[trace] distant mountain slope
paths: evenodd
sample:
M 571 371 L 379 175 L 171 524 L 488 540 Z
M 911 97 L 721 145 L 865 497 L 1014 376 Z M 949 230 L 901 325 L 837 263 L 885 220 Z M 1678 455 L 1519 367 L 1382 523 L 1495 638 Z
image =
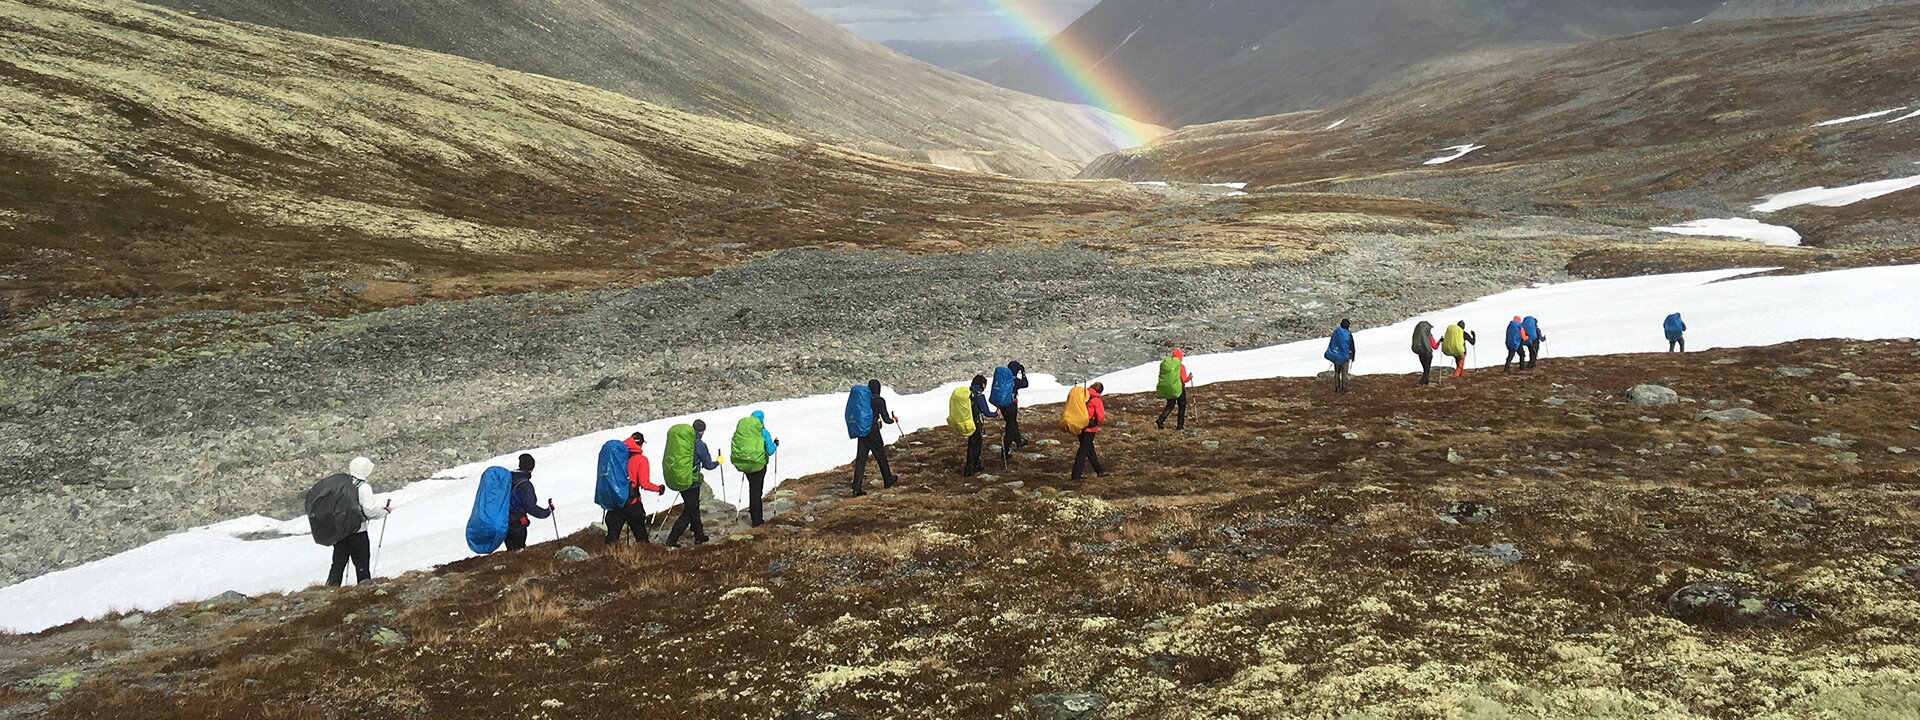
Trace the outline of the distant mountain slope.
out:
M 1899 5 L 1920 5 L 1920 0 L 1728 0 L 1723 6 L 1708 16 L 1708 21 L 1736 20 L 1847 13 L 1862 10 Z
M 158 0 L 160 4 L 214 16 L 316 34 L 367 39 L 450 53 L 513 69 L 584 83 L 669 107 L 801 133 L 881 153 L 1035 177 L 1069 176 L 1086 160 L 1121 146 L 1111 116 L 1093 109 L 1026 96 L 910 60 L 820 18 L 788 0 L 571 0 L 559 3 L 530 0 Z
M 1920 14 L 1885 10 L 1852 14 L 1733 23 L 1702 23 L 1604 41 L 1358 100 L 1331 108 L 1186 128 L 1147 148 L 1108 156 L 1089 168 L 1087 175 L 1142 180 L 1246 181 L 1261 186 L 1370 192 L 1463 203 L 1482 210 L 1575 213 L 1639 224 L 1675 216 L 1760 217 L 1754 206 L 1766 196 L 1820 186 L 1834 187 L 1920 175 L 1920 44 Z M 1798 207 L 1766 218 L 1798 228 L 1810 243 L 1920 244 L 1920 190 L 1835 208 Z M 1458 154 L 1458 146 L 1485 146 L 1444 165 L 1426 163 Z
M 1142 119 L 1171 127 L 1314 108 L 1357 97 L 1425 74 L 1427 64 L 1443 61 L 1454 68 L 1491 64 L 1526 49 L 1610 37 L 1697 20 L 1720 5 L 1720 0 L 1103 0 L 1052 42 L 1082 48 L 1099 57 L 1105 73 L 1123 79 L 1157 116 Z M 1059 86 L 1038 55 L 988 76 L 999 84 L 1052 98 L 1077 99 L 1073 88 Z
M 1022 38 L 1002 38 L 998 39 L 963 41 L 898 40 L 882 43 L 889 49 L 944 69 L 978 78 L 988 77 L 986 73 L 997 64 L 1013 59 L 1023 58 L 1037 49 L 1035 42 Z
M 380 305 L 383 287 L 426 293 L 477 294 L 494 285 L 563 287 L 697 273 L 762 251 L 827 243 L 924 248 L 1006 230 L 1021 215 L 1110 208 L 1121 193 L 1086 184 L 1046 183 L 912 166 L 746 124 L 672 110 L 590 87 L 420 50 L 207 20 L 125 0 L 0 0 L 0 154 L 0 296 L 30 303 L 60 296 L 227 297 L 214 305 L 283 307 L 327 301 L 312 285 L 342 278 L 361 288 L 358 302 Z

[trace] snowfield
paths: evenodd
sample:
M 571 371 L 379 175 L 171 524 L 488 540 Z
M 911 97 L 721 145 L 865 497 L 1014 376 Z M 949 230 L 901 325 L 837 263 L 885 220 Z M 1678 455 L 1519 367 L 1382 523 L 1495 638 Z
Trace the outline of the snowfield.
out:
M 1920 175 L 1859 184 L 1835 188 L 1815 187 L 1766 197 L 1751 209 L 1756 212 L 1769 213 L 1805 205 L 1825 207 L 1840 207 L 1875 198 L 1920 186 Z
M 1358 374 L 1414 373 L 1419 366 L 1407 349 L 1412 326 L 1421 318 L 1439 325 L 1463 320 L 1485 340 L 1490 364 L 1500 362 L 1499 338 L 1508 318 L 1518 313 L 1540 317 L 1550 357 L 1664 351 L 1661 319 L 1672 311 L 1685 313 L 1692 348 L 1772 344 L 1810 338 L 1879 339 L 1920 335 L 1920 265 L 1852 269 L 1800 276 L 1754 277 L 1752 270 L 1729 270 L 1576 282 L 1515 290 L 1356 334 Z M 323 580 L 331 554 L 305 536 L 305 519 L 282 521 L 255 515 L 182 532 L 124 553 L 0 588 L 0 629 L 30 632 L 115 611 L 151 610 L 232 590 L 250 594 L 297 590 Z M 833 470 L 853 458 L 854 442 L 844 437 L 843 392 L 720 409 L 610 429 L 530 450 L 538 460 L 536 486 L 559 505 L 556 522 L 536 521 L 528 539 L 536 543 L 586 528 L 601 515 L 591 501 L 597 450 L 601 443 L 640 430 L 649 437 L 648 453 L 656 462 L 668 427 L 698 417 L 709 422 L 709 445 L 724 449 L 737 420 L 756 409 L 766 411 L 770 431 L 783 440 L 778 474 L 769 474 L 769 491 L 782 479 Z M 520 450 L 489 461 L 458 466 L 385 495 L 396 507 L 377 558 L 377 575 L 390 576 L 468 557 L 463 531 L 478 477 L 489 465 L 510 465 Z M 1326 369 L 1323 338 L 1257 349 L 1188 357 L 1196 385 L 1281 376 L 1310 376 Z M 887 397 L 908 432 L 944 424 L 947 400 L 958 381 L 915 395 Z M 1150 392 L 1158 365 L 1149 363 L 1099 377 L 1111 393 Z M 1036 374 L 1023 402 L 1031 406 L 1063 401 L 1067 390 L 1052 377 Z M 722 499 L 741 504 L 745 485 L 731 468 L 706 475 Z M 666 510 L 677 495 L 644 497 L 648 511 Z M 1038 410 L 1031 421 L 1036 428 L 1050 428 L 1053 410 Z M 391 490 L 393 479 L 374 473 L 375 488 Z M 1327 317 L 1329 333 L 1339 318 Z
M 1453 154 L 1427 160 L 1424 164 L 1430 166 L 1450 163 L 1480 149 L 1484 149 L 1485 145 L 1465 144 L 1443 149 L 1452 152 Z
M 1718 218 L 1697 220 L 1670 226 L 1653 227 L 1653 231 L 1684 235 L 1737 238 L 1751 240 L 1774 246 L 1795 247 L 1801 244 L 1802 236 L 1790 227 L 1768 224 L 1746 218 Z
M 1343 118 L 1332 123 L 1325 128 L 1325 130 L 1332 130 L 1341 126 L 1347 122 L 1347 119 Z
M 1840 118 L 1817 123 L 1810 127 L 1818 128 L 1834 126 L 1883 117 L 1908 109 L 1907 105 L 1895 108 L 1859 115 Z

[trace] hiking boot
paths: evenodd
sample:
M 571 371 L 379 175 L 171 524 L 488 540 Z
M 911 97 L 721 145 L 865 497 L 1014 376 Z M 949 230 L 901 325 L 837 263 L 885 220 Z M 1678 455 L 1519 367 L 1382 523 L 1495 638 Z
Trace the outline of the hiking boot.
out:
M 894 487 L 898 482 L 898 478 L 894 478 L 890 479 L 886 479 L 883 483 L 883 489 L 890 489 Z
M 864 497 L 867 493 L 862 490 L 856 490 L 852 493 L 851 497 Z
M 694 540 L 694 545 L 700 545 L 709 542 L 709 538 L 705 536 L 697 536 Z
M 1161 420 L 1157 420 L 1155 424 L 1157 429 L 1164 430 L 1164 419 L 1159 419 Z

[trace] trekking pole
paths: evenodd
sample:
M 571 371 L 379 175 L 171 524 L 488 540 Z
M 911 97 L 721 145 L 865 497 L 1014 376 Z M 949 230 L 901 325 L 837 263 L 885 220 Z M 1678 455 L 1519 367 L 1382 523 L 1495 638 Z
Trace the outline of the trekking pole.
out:
M 387 525 L 388 517 L 383 515 L 380 534 L 373 557 L 370 563 L 369 574 L 371 576 L 377 574 L 377 563 L 379 558 L 380 550 L 384 544 L 384 537 Z M 387 509 L 389 514 L 391 509 L 391 501 L 389 500 L 387 504 Z
M 552 522 L 556 535 L 556 541 L 560 540 L 561 538 L 557 523 L 557 512 L 554 508 L 552 500 L 550 497 L 549 501 L 550 519 Z

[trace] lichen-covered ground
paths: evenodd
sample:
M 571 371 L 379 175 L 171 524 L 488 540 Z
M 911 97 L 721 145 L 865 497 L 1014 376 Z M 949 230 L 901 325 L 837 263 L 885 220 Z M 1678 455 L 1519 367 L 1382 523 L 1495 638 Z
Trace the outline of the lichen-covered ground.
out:
M 1030 700 L 1039 693 L 1097 693 L 1103 718 L 1906 718 L 1920 715 L 1920 601 L 1916 600 L 1920 435 L 1913 413 L 1920 344 L 1826 341 L 1734 351 L 1545 361 L 1531 372 L 1476 371 L 1463 381 L 1417 389 L 1409 376 L 1363 377 L 1349 396 L 1307 379 L 1196 388 L 1190 433 L 1154 429 L 1155 398 L 1114 396 L 1101 445 L 1112 475 L 1071 482 L 1053 408 L 1028 410 L 1037 443 L 991 477 L 958 478 L 960 439 L 939 429 L 907 437 L 897 460 L 904 486 L 847 500 L 839 473 L 789 482 L 774 524 L 746 537 L 669 553 L 656 546 L 604 549 L 590 531 L 569 539 L 592 553 L 578 564 L 554 559 L 555 544 L 467 561 L 366 589 L 316 590 L 67 626 L 38 636 L 0 639 L 0 718 L 46 712 L 60 718 L 606 717 L 609 713 L 657 718 L 1048 718 Z M 1810 617 L 1748 628 L 1694 626 L 1668 617 L 1663 603 L 1678 587 L 1715 580 L 1804 604 Z M 1629 405 L 1622 392 L 1643 381 L 1667 385 L 1684 399 L 1671 405 Z M 1726 423 L 1702 415 L 1742 409 L 1766 417 Z M 1456 519 L 1443 512 L 1463 500 L 1492 508 Z

